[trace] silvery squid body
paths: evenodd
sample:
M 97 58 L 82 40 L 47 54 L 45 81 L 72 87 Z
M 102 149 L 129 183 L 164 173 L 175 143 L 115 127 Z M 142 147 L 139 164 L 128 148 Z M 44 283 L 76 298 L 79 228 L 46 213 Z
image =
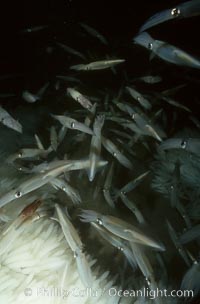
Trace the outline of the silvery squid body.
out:
M 154 54 L 155 55 L 159 57 L 163 60 L 174 64 L 180 66 L 190 67 L 193 68 L 200 69 L 200 61 L 194 57 L 182 50 L 175 46 L 171 45 L 166 42 L 158 40 L 153 39 L 147 32 L 141 32 L 143 33 L 139 34 L 135 37 L 134 38 L 134 42 L 150 50 L 152 53 L 151 58 Z

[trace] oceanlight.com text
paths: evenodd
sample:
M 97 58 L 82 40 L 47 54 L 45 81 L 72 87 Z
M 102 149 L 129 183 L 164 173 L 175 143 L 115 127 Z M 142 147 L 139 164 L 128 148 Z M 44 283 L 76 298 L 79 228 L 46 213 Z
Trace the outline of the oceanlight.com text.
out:
M 176 297 L 180 298 L 184 297 L 187 298 L 191 298 L 194 296 L 193 291 L 194 290 L 172 290 L 168 291 L 167 289 L 161 289 L 157 288 L 153 290 L 149 289 L 150 288 L 145 288 L 137 290 L 121 290 L 114 287 L 112 289 L 111 287 L 108 291 L 109 296 L 131 297 L 136 298 L 140 297 L 144 297 L 148 298 L 153 299 L 161 297 L 172 297 L 176 298 Z
M 161 298 L 163 297 L 168 298 L 172 297 L 173 298 L 192 298 L 194 295 L 193 290 L 173 290 L 161 289 L 155 288 L 157 289 L 152 290 L 148 288 L 144 288 L 136 290 L 131 289 L 127 290 L 118 289 L 114 287 L 107 289 L 98 289 L 88 288 L 82 289 L 78 288 L 66 289 L 54 287 L 48 288 L 44 288 L 40 287 L 38 288 L 26 288 L 24 291 L 24 295 L 27 297 L 42 297 L 63 298 L 73 297 L 80 298 L 87 297 L 85 298 L 92 297 L 97 298 L 103 295 L 107 294 L 108 297 L 131 297 L 136 299 L 141 297 L 148 298 L 152 300 L 157 298 Z

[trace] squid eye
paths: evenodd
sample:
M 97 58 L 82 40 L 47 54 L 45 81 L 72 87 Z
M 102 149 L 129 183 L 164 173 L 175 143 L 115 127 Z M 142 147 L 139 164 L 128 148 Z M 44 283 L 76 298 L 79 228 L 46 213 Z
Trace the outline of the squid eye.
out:
M 186 149 L 187 145 L 187 141 L 186 140 L 182 140 L 181 145 L 180 145 L 182 149 Z
M 149 42 L 148 47 L 151 51 L 153 49 L 153 45 L 154 44 L 150 43 Z
M 124 248 L 119 246 L 118 249 L 119 251 L 123 252 L 124 250 Z
M 145 278 L 148 286 L 152 285 L 151 284 L 151 283 L 150 279 L 146 277 L 147 278 Z
M 103 225 L 102 220 L 100 218 L 96 218 L 98 219 L 96 220 L 99 225 Z
M 18 154 L 18 158 L 21 158 L 22 156 L 22 152 L 19 152 Z
M 19 191 L 18 190 L 15 194 L 15 197 L 18 198 L 22 196 L 22 193 Z
M 73 256 L 75 257 L 73 258 L 77 258 L 78 256 L 77 252 L 74 252 Z
M 174 17 L 178 17 L 180 14 L 180 10 L 177 8 L 173 8 L 171 11 L 171 15 Z
M 71 124 L 71 128 L 74 128 L 75 127 L 75 123 L 73 121 Z
M 73 130 L 75 126 L 75 122 L 72 122 L 71 125 L 71 127 Z

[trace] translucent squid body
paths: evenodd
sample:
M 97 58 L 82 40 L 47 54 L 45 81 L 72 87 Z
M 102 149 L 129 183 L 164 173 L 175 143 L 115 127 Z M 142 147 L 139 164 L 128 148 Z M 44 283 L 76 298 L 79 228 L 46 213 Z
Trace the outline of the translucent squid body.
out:
M 60 223 L 63 233 L 70 248 L 73 252 L 76 260 L 78 270 L 80 278 L 83 284 L 87 287 L 91 287 L 92 285 L 93 280 L 91 270 L 85 255 L 83 252 L 83 245 L 81 240 L 75 228 L 62 208 L 57 204 L 56 203 L 55 207 L 58 218 L 58 222 Z
M 142 26 L 140 29 L 140 32 L 146 31 L 148 29 L 152 27 L 170 20 L 177 19 L 186 18 L 196 16 L 200 14 L 200 1 L 198 0 L 194 0 L 192 1 L 188 1 L 180 4 L 173 8 L 167 9 L 157 13 L 149 18 Z
M 81 221 L 86 222 L 94 222 L 103 227 L 110 232 L 119 237 L 130 242 L 138 243 L 140 244 L 149 246 L 155 248 L 159 250 L 165 250 L 164 246 L 151 238 L 147 236 L 141 231 L 139 229 L 116 217 L 111 216 L 107 215 L 107 216 L 100 214 L 92 210 L 83 210 L 81 216 L 80 214 L 81 220 Z
M 98 115 L 95 120 L 94 122 L 93 129 L 94 135 L 92 136 L 90 150 L 89 158 L 90 162 L 89 179 L 91 182 L 94 179 L 97 167 L 97 164 L 100 158 L 101 150 L 101 130 L 103 126 L 104 122 L 104 118 L 105 119 L 103 115 Z
M 189 54 L 180 49 L 175 46 L 171 45 L 166 42 L 158 40 L 154 40 L 147 32 L 142 32 L 134 38 L 134 42 L 152 51 L 152 54 L 157 56 L 164 60 L 165 61 L 172 63 L 176 65 L 200 69 L 200 61 Z M 151 54 L 151 58 L 153 57 Z
M 4 206 L 15 199 L 17 199 L 51 182 L 58 187 L 58 183 L 60 186 L 60 181 L 55 179 L 58 176 L 64 172 L 65 172 L 84 169 L 88 169 L 90 164 L 89 160 L 60 160 L 62 161 L 57 161 L 47 164 L 47 168 L 41 173 L 37 174 L 21 183 L 19 186 L 0 197 L 0 207 Z M 99 161 L 98 163 L 98 167 L 107 164 L 107 162 L 105 161 Z M 69 192 L 69 187 L 68 190 Z
M 199 156 L 200 152 L 200 139 L 196 138 L 170 138 L 161 143 L 160 148 L 164 150 L 178 149 L 187 150 L 185 151 L 191 152 Z

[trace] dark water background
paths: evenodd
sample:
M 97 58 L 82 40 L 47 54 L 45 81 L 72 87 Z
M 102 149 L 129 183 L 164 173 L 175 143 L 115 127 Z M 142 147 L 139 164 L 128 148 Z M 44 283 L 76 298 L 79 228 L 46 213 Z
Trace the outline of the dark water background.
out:
M 105 54 L 126 58 L 126 63 L 124 69 L 128 72 L 130 77 L 136 77 L 149 72 L 160 73 L 164 78 L 164 88 L 183 83 L 189 82 L 187 89 L 183 91 L 183 102 L 189 103 L 196 111 L 197 105 L 192 101 L 199 96 L 199 71 L 182 68 L 167 64 L 157 59 L 149 62 L 149 52 L 141 47 L 133 45 L 132 40 L 143 23 L 150 16 L 163 9 L 175 6 L 180 1 L 143 1 L 126 1 L 92 1 L 87 0 L 83 1 L 45 0 L 41 1 L 7 1 L 1 4 L 0 17 L 0 35 L 1 39 L 0 56 L 0 76 L 7 74 L 23 74 L 22 77 L 0 81 L 1 92 L 14 91 L 20 95 L 20 91 L 24 89 L 36 89 L 46 82 L 55 77 L 56 73 L 60 73 L 70 65 L 80 63 L 75 57 L 67 57 L 66 53 L 55 48 L 55 41 L 59 41 L 83 52 L 91 51 L 98 59 L 103 59 Z M 200 50 L 198 33 L 199 25 L 199 17 L 187 18 L 189 19 L 170 21 L 153 28 L 149 32 L 155 39 L 166 41 L 200 58 Z M 83 35 L 84 31 L 80 30 L 79 22 L 83 22 L 95 28 L 101 33 L 106 36 L 110 44 L 106 49 L 97 40 L 93 39 L 87 34 Z M 48 29 L 29 34 L 21 34 L 22 29 L 38 25 L 48 25 Z M 22 102 L 20 98 L 11 100 L 0 100 L 4 104 L 15 106 Z M 192 77 L 192 81 L 188 81 L 186 77 Z

